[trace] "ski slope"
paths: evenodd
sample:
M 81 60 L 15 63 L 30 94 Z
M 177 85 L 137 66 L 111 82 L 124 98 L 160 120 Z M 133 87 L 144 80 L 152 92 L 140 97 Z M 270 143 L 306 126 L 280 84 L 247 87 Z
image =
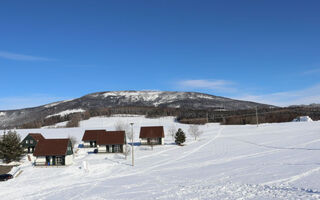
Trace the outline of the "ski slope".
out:
M 66 199 L 70 200 L 89 199 L 195 199 L 320 199 L 320 122 L 310 122 L 269 124 L 263 124 L 258 127 L 253 125 L 235 126 L 222 126 L 218 124 L 203 125 L 199 127 L 204 133 L 197 142 L 187 134 L 187 138 L 186 145 L 182 147 L 174 145 L 171 137 L 166 135 L 164 146 L 155 146 L 153 151 L 150 147 L 135 145 L 135 166 L 131 167 L 131 155 L 126 161 L 122 154 L 89 154 L 86 149 L 80 149 L 76 155 L 72 166 L 56 168 L 34 168 L 26 158 L 20 167 L 23 172 L 15 179 L 5 182 L 0 182 L 0 198 L 5 197 L 6 200 L 27 199 Z M 102 128 L 113 131 L 115 122 L 120 120 L 126 123 L 134 122 L 135 141 L 138 142 L 140 126 L 157 125 L 163 125 L 166 131 L 172 125 L 182 129 L 187 133 L 188 125 L 175 123 L 173 118 L 147 119 L 140 116 L 129 117 L 92 118 L 81 122 L 81 127 L 65 129 L 48 129 L 16 130 L 23 137 L 30 132 L 39 132 L 48 138 L 75 136 L 80 141 L 85 129 Z M 84 169 L 83 162 L 87 162 L 88 170 Z

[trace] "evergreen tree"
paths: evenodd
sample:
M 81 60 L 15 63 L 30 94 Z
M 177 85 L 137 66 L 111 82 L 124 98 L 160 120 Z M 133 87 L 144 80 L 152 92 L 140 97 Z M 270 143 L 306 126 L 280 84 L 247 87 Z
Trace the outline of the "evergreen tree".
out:
M 185 134 L 182 130 L 182 129 L 179 128 L 175 135 L 175 143 L 179 145 L 183 144 L 185 142 L 186 138 Z
M 13 161 L 20 161 L 20 160 L 24 153 L 24 149 L 23 148 L 20 144 L 20 136 L 14 131 L 8 131 L 8 133 L 4 134 L 0 139 L 0 160 L 1 158 L 4 162 L 9 163 Z

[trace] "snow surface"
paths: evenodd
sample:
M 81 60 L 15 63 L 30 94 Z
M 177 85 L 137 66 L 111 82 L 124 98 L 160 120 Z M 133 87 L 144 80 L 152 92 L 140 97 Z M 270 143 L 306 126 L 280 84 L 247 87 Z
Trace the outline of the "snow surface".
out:
M 81 109 L 74 109 L 70 110 L 66 110 L 52 115 L 49 115 L 45 118 L 48 118 L 54 116 L 63 116 L 73 113 L 85 112 L 85 110 Z
M 34 167 L 26 159 L 20 169 L 24 171 L 16 178 L 0 184 L 0 197 L 5 197 L 6 200 L 27 199 L 66 199 L 70 200 L 87 199 L 189 199 L 320 199 L 320 122 L 312 122 L 308 123 L 293 123 L 263 124 L 258 127 L 253 125 L 245 125 L 223 126 L 216 124 L 210 124 L 199 127 L 205 133 L 195 142 L 192 137 L 188 136 L 185 146 L 177 146 L 172 143 L 172 139 L 167 133 L 164 146 L 155 146 L 152 151 L 150 147 L 135 145 L 135 167 L 131 166 L 131 155 L 126 161 L 122 154 L 89 154 L 86 149 L 79 149 L 72 166 L 56 168 L 42 168 Z M 48 129 L 16 130 L 23 137 L 30 132 L 41 132 L 47 138 L 74 136 L 80 141 L 86 128 L 105 128 L 109 130 L 114 130 L 114 124 L 120 120 L 126 123 L 134 122 L 135 141 L 138 142 L 139 126 L 164 125 L 166 131 L 173 125 L 187 132 L 189 126 L 175 123 L 173 118 L 147 119 L 140 116 L 135 117 L 127 117 L 93 118 L 81 122 L 80 128 Z
M 7 115 L 6 114 L 5 112 L 0 112 L 0 117 L 3 116 Z

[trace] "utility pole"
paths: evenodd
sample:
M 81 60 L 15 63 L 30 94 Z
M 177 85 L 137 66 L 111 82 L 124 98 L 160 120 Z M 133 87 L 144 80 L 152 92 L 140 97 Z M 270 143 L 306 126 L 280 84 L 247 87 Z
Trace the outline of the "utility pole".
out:
M 256 118 L 257 128 L 259 124 L 258 117 L 258 109 L 256 105 L 255 109 L 256 107 Z
M 208 124 L 209 122 L 209 115 L 208 110 L 206 114 L 206 120 Z
M 133 124 L 135 123 L 130 123 L 131 127 L 131 131 L 132 143 L 132 166 L 134 166 L 134 140 L 133 137 L 134 139 L 133 130 Z

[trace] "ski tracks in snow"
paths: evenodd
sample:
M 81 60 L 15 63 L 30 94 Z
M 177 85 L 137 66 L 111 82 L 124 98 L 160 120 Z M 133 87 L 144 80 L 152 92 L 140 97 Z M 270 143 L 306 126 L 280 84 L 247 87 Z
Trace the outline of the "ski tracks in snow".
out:
M 150 171 L 156 168 L 173 163 L 183 159 L 191 155 L 192 154 L 197 152 L 209 144 L 213 142 L 221 136 L 222 132 L 222 131 L 224 127 L 221 127 L 216 135 L 212 138 L 203 144 L 199 146 L 184 154 L 178 158 L 173 160 L 172 159 L 168 159 L 166 162 L 160 161 L 162 162 L 157 162 L 161 164 L 156 164 L 143 170 L 139 170 L 139 171 L 127 174 L 119 175 L 115 176 L 111 176 L 99 179 L 98 181 L 96 178 L 96 182 L 93 184 L 90 187 L 79 194 L 74 196 L 69 200 L 78 199 L 85 196 L 86 193 L 92 190 L 98 185 L 103 182 L 109 179 L 119 178 L 124 177 L 136 175 L 146 173 L 144 172 Z M 165 151 L 161 151 L 159 154 L 163 153 L 170 150 L 163 150 Z M 174 148 L 169 149 L 172 150 L 176 148 Z

